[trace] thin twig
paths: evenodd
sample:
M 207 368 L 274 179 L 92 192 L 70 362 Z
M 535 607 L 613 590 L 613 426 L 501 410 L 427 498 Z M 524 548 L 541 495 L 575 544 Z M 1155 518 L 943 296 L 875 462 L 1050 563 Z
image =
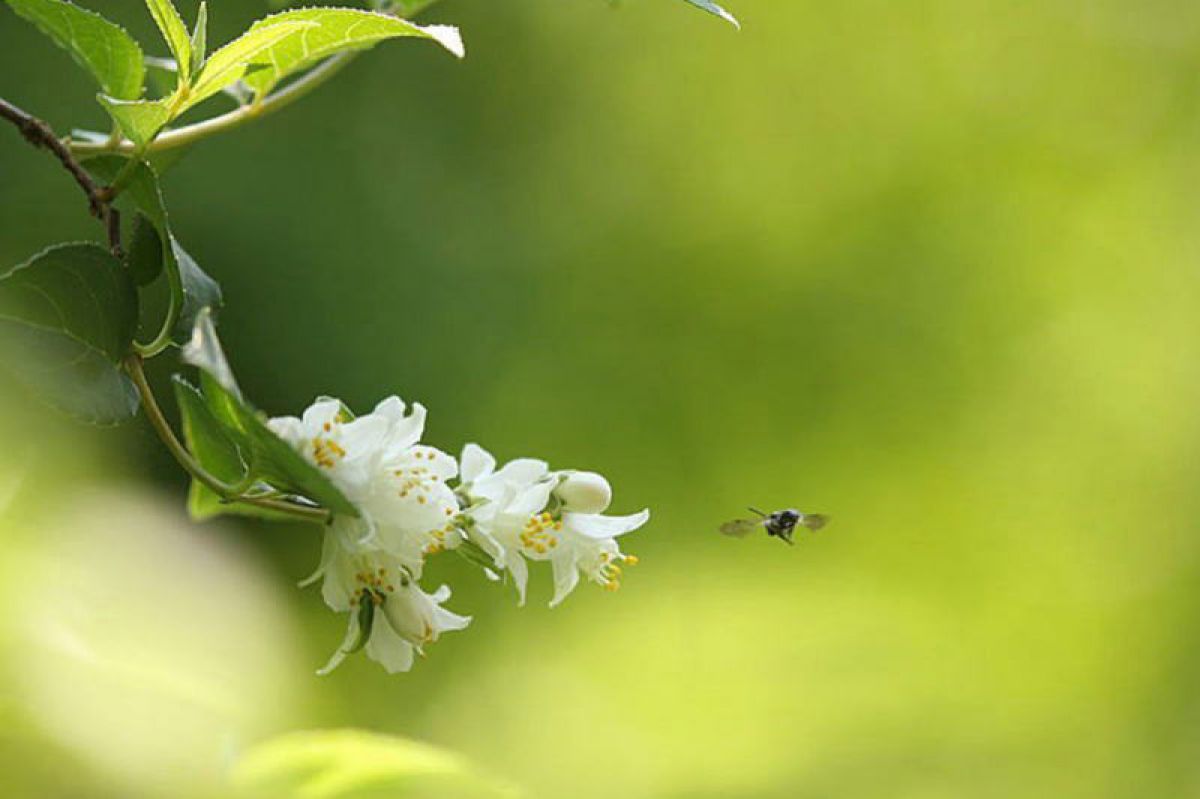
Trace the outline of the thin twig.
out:
M 99 219 L 104 219 L 107 204 L 103 191 L 77 161 L 69 148 L 55 134 L 50 126 L 0 97 L 0 117 L 14 124 L 26 140 L 33 146 L 50 150 L 73 177 L 87 197 L 91 213 Z
M 165 130 L 146 146 L 146 153 L 159 152 L 184 146 L 217 133 L 232 129 L 286 107 L 318 87 L 347 65 L 359 54 L 355 52 L 344 52 L 330 58 L 284 88 L 271 94 L 259 101 L 255 101 L 224 114 L 173 130 Z M 104 153 L 132 153 L 137 149 L 135 144 L 126 138 L 113 142 L 70 142 L 71 151 L 78 155 L 86 155 Z
M 99 186 L 79 162 L 66 144 L 60 140 L 48 124 L 0 97 L 0 117 L 14 124 L 26 140 L 35 147 L 48 149 L 71 175 L 87 197 L 91 214 L 104 224 L 110 250 L 117 259 L 123 258 L 120 215 L 112 203 L 116 193 L 110 188 Z
M 162 411 L 144 373 L 142 358 L 135 353 L 126 358 L 124 366 L 134 383 L 149 421 L 164 444 L 183 468 L 197 480 L 228 502 L 246 504 L 324 524 L 329 518 L 328 512 L 317 507 L 309 507 L 286 501 L 250 496 L 242 492 L 240 486 L 227 485 L 204 469 L 178 439 Z

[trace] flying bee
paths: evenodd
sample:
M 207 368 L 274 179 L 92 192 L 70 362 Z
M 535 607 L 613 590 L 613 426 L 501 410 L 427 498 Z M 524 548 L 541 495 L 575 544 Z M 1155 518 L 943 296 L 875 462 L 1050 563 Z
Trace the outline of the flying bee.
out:
M 744 537 L 760 529 L 764 529 L 770 537 L 778 537 L 790 545 L 794 544 L 793 535 L 795 528 L 799 526 L 815 531 L 822 529 L 829 522 L 829 517 L 821 514 L 806 514 L 794 509 L 785 509 L 769 514 L 752 507 L 748 509 L 759 517 L 754 519 L 736 519 L 721 525 L 719 529 L 722 534 L 734 537 Z

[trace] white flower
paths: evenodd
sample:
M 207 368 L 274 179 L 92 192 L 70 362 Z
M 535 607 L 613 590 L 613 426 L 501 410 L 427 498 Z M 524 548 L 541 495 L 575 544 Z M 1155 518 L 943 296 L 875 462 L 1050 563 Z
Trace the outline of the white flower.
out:
M 553 571 L 555 592 L 549 606 L 554 607 L 563 601 L 577 585 L 581 573 L 611 592 L 619 589 L 622 564 L 633 566 L 639 561 L 635 556 L 622 553 L 615 539 L 644 525 L 649 519 L 649 510 L 644 510 L 639 513 L 620 517 L 596 514 L 565 512 L 556 524 L 562 543 L 549 556 Z M 530 529 L 536 529 L 539 525 L 535 523 Z
M 451 595 L 450 589 L 443 585 L 431 595 L 423 591 L 414 577 L 399 559 L 381 550 L 363 548 L 360 543 L 362 522 L 347 519 L 335 522 L 326 533 L 321 572 L 324 576 L 323 597 L 332 610 L 349 613 L 347 633 L 342 644 L 319 673 L 327 674 L 339 665 L 346 656 L 362 649 L 390 673 L 410 670 L 416 654 L 422 654 L 425 646 L 436 641 L 443 632 L 465 629 L 471 618 L 454 614 L 441 606 Z
M 364 537 L 378 540 L 381 547 L 399 558 L 419 578 L 425 555 L 455 547 L 462 538 L 453 520 L 459 509 L 457 498 L 446 482 L 457 474 L 456 459 L 430 446 L 420 444 L 426 416 L 425 408 L 417 402 L 408 408 L 402 400 L 393 396 L 379 403 L 372 413 L 354 418 L 338 399 L 319 398 L 300 418 L 288 417 L 269 420 L 270 428 L 325 473 L 360 511 L 368 525 Z
M 290 444 L 315 466 L 322 470 L 335 486 L 353 502 L 363 495 L 377 472 L 381 446 L 392 426 L 385 416 L 370 414 L 355 419 L 337 399 L 320 398 L 307 409 L 301 418 L 285 417 L 269 419 L 268 426 L 275 434 Z M 423 415 L 424 409 L 417 405 L 413 410 Z
M 612 492 L 603 476 L 587 472 L 550 472 L 545 462 L 528 459 L 513 460 L 497 471 L 495 458 L 472 443 L 463 450 L 462 491 L 474 509 L 467 512 L 475 526 L 495 540 L 501 548 L 499 559 L 512 575 L 523 605 L 529 573 L 526 560 L 551 561 L 556 591 L 550 605 L 557 606 L 577 585 L 581 574 L 613 591 L 618 587 L 622 563 L 634 564 L 638 559 L 622 554 L 614 538 L 639 528 L 649 519 L 649 511 L 622 517 L 603 516 L 596 511 L 606 509 Z M 568 487 L 565 497 L 561 488 Z

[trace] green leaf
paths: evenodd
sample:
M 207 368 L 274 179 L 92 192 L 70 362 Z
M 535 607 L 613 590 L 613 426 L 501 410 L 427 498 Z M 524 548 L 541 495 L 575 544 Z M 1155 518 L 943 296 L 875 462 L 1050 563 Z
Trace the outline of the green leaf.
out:
M 732 14 L 716 3 L 709 0 L 685 0 L 689 3 L 723 19 L 740 29 L 740 24 Z
M 282 522 L 294 522 L 296 517 L 291 514 L 241 502 L 226 500 L 198 481 L 193 480 L 190 486 L 187 503 L 188 514 L 194 521 L 203 521 L 220 516 L 227 515 Z
M 169 99 L 151 100 L 122 100 L 100 93 L 97 99 L 120 128 L 126 137 L 139 147 L 146 145 L 156 136 L 172 117 Z
M 197 19 L 191 36 L 192 66 L 193 70 L 199 70 L 205 60 L 207 52 L 207 3 L 203 0 L 198 8 Z
M 282 22 L 277 24 L 252 29 L 213 53 L 196 76 L 192 87 L 185 101 L 176 112 L 181 113 L 242 78 L 251 65 L 263 62 L 263 53 L 280 40 L 302 29 L 314 27 L 313 23 L 303 22 Z
M 172 238 L 172 246 L 179 272 L 183 295 L 183 303 L 173 335 L 174 340 L 179 343 L 186 342 L 190 337 L 198 316 L 205 309 L 218 310 L 224 302 L 219 284 L 203 271 L 191 256 Z
M 161 274 L 163 266 L 163 249 L 161 240 L 154 224 L 143 214 L 139 212 L 136 216 L 132 227 L 132 231 L 126 254 L 126 265 L 133 282 L 139 287 L 149 285 Z
M 285 22 L 308 22 L 313 26 L 295 32 L 283 38 L 264 51 L 265 67 L 245 76 L 245 83 L 261 96 L 267 93 L 284 78 L 307 68 L 328 57 L 344 51 L 367 49 L 384 40 L 399 37 L 416 37 L 434 40 L 460 58 L 465 55 L 458 29 L 448 26 L 419 26 L 394 16 L 362 10 L 335 8 L 306 8 L 274 14 L 254 24 L 250 31 Z
M 57 331 L 85 343 L 106 355 L 111 362 L 118 363 L 128 352 L 137 326 L 137 295 L 121 263 L 102 247 L 91 243 L 57 245 L 47 249 L 0 277 L 0 315 L 29 325 Z
M 141 95 L 144 74 L 143 55 L 137 43 L 120 27 L 97 14 L 61 0 L 5 0 L 16 13 L 34 24 L 61 47 L 69 52 L 75 61 L 91 73 L 107 95 L 120 100 L 134 100 Z
M 185 441 L 189 450 L 206 471 L 228 485 L 237 485 L 243 482 L 249 473 L 249 468 L 236 442 L 213 414 L 200 391 L 179 375 L 174 375 L 173 381 L 180 410 Z M 188 510 L 193 519 L 199 521 L 222 515 L 240 515 L 273 520 L 291 520 L 295 518 L 283 513 L 253 505 L 226 500 L 199 481 L 193 480 L 189 491 Z
M 146 0 L 147 7 L 177 63 L 181 79 L 186 83 L 191 76 L 192 53 L 191 41 L 185 25 L 178 11 L 170 0 Z
M 212 414 L 236 442 L 248 462 L 254 477 L 285 493 L 304 497 L 337 514 L 358 517 L 358 510 L 320 470 L 304 459 L 300 453 L 270 430 L 261 414 L 244 401 L 233 377 L 216 334 L 211 312 L 206 309 L 199 314 L 191 340 L 183 349 L 183 359 L 201 370 L 201 385 L 205 401 Z
M 247 477 L 248 468 L 235 441 L 213 415 L 199 390 L 186 381 L 182 376 L 174 375 L 173 380 L 176 396 L 180 409 L 185 440 L 189 450 L 205 470 L 224 483 L 235 486 Z
M 278 799 L 383 799 L 397 799 L 434 794 L 461 797 L 510 797 L 518 795 L 512 788 L 484 777 L 462 756 L 450 751 L 407 739 L 353 729 L 290 732 L 251 747 L 236 765 L 232 775 L 235 786 L 251 795 Z M 434 784 L 442 789 L 430 791 Z
M 163 265 L 181 310 L 172 332 L 173 339 L 179 344 L 189 339 L 197 315 L 205 308 L 219 308 L 223 301 L 219 285 L 201 269 L 179 244 L 172 234 L 157 175 L 147 163 L 141 161 L 130 175 L 118 200 L 119 204 L 132 205 L 150 221 L 158 232 L 163 251 Z M 87 160 L 84 165 L 101 182 L 111 182 L 129 161 L 121 156 L 105 155 Z
M 132 383 L 118 365 L 129 350 L 137 324 L 137 294 L 123 266 L 107 250 L 93 243 L 59 245 L 48 249 L 0 277 L 0 339 L 5 351 L 4 362 L 18 378 L 61 410 L 96 424 L 113 424 L 132 417 L 138 409 L 138 396 Z

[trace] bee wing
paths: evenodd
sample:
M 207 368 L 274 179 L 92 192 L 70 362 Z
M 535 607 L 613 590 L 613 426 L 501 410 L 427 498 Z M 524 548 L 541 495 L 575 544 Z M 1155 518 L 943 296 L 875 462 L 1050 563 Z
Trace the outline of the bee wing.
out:
M 829 523 L 830 519 L 829 515 L 819 514 L 804 514 L 802 524 L 803 526 L 812 531 L 816 531 L 822 529 Z
M 719 527 L 719 531 L 724 535 L 741 538 L 750 534 L 763 527 L 763 521 L 760 519 L 737 519 L 724 523 Z

